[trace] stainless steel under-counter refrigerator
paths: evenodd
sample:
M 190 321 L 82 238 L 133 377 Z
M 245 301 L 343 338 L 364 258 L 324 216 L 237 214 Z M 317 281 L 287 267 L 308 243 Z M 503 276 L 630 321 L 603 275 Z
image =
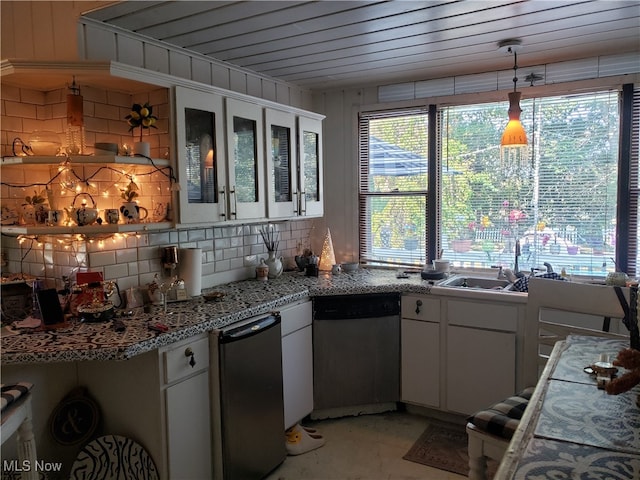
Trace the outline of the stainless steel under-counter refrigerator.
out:
M 212 348 L 217 351 L 212 356 L 212 396 L 214 443 L 214 479 L 219 480 L 257 480 L 263 478 L 283 462 L 287 454 L 285 445 L 282 378 L 281 320 L 279 314 L 271 314 L 259 318 L 241 322 L 212 333 Z

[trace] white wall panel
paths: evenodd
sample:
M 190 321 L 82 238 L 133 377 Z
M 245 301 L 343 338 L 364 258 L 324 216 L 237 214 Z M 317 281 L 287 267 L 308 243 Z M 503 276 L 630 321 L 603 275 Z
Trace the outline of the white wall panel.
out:
M 438 96 L 453 95 L 455 86 L 453 77 L 443 78 L 416 82 L 415 89 L 415 98 L 426 98 Z
M 178 77 L 192 79 L 191 62 L 191 57 L 184 52 L 169 50 L 169 72 L 170 74 Z
M 621 75 L 640 71 L 640 57 L 634 53 L 628 53 L 624 54 L 603 56 L 599 57 L 599 76 L 602 77 L 614 75 Z
M 247 91 L 246 93 L 253 96 L 260 97 L 262 96 L 262 83 L 260 78 L 252 75 L 246 75 Z
M 84 30 L 85 40 L 84 45 L 85 53 L 85 57 L 95 60 L 109 60 L 116 59 L 117 57 L 116 35 L 114 33 L 95 28 L 91 25 L 87 25 Z
M 276 98 L 276 82 L 264 79 L 262 81 L 262 93 L 261 98 L 273 101 L 277 101 Z
M 117 47 L 118 55 L 116 60 L 122 63 L 142 68 L 144 67 L 144 47 L 143 42 L 139 39 L 130 37 L 130 36 L 119 34 L 117 37 L 118 46 Z M 88 36 L 87 40 L 91 41 L 92 37 Z M 90 59 L 92 57 L 86 57 Z
M 150 70 L 169 74 L 169 52 L 166 48 L 149 43 L 145 43 L 144 48 L 145 68 Z
M 470 93 L 484 91 L 495 90 L 497 85 L 497 72 L 486 73 L 460 76 L 455 77 L 455 94 Z
M 210 85 L 212 84 L 211 66 L 209 62 L 197 57 L 193 57 L 191 60 L 191 64 L 192 80 Z
M 550 64 L 547 67 L 545 80 L 547 84 L 594 78 L 598 77 L 598 57 L 592 57 L 594 58 L 581 59 L 573 61 Z
M 230 86 L 229 88 L 234 91 L 242 93 L 247 93 L 247 85 L 246 74 L 232 68 L 229 72 Z
M 222 88 L 229 89 L 231 88 L 230 73 L 229 69 L 221 65 L 216 63 L 211 63 L 212 77 L 212 85 Z
M 412 99 L 416 97 L 415 92 L 415 82 L 411 82 L 405 83 L 385 85 L 378 87 L 378 96 L 381 102 L 388 102 Z

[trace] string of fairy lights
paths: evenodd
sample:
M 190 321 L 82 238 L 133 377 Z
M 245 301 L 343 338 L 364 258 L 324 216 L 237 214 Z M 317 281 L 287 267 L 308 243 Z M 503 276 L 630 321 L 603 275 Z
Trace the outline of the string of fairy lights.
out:
M 17 184 L 9 182 L 1 181 L 0 185 L 12 189 L 44 188 L 47 195 L 53 195 L 53 186 L 57 184 L 61 198 L 72 194 L 74 198 L 83 193 L 97 195 L 103 198 L 109 198 L 116 195 L 120 196 L 126 189 L 135 191 L 139 189 L 138 184 L 143 178 L 158 174 L 164 176 L 169 182 L 169 190 L 174 191 L 180 188 L 171 166 L 158 166 L 152 158 L 141 155 L 135 155 L 149 161 L 151 168 L 147 171 L 138 171 L 148 165 L 132 165 L 129 169 L 115 167 L 110 165 L 99 165 L 86 175 L 87 156 L 82 156 L 82 163 L 73 164 L 73 156 L 65 155 L 48 181 Z M 16 237 L 21 246 L 29 240 L 30 244 L 25 255 L 35 246 L 41 247 L 46 243 L 59 246 L 66 250 L 76 250 L 78 242 L 96 244 L 102 249 L 109 241 L 115 243 L 130 236 L 140 237 L 140 233 L 134 232 L 128 232 L 108 233 L 104 234 L 92 232 L 91 234 L 78 233 L 58 235 L 44 234 L 21 234 Z M 104 171 L 115 173 L 109 181 L 104 180 Z M 29 152 L 24 151 L 14 156 L 28 156 Z

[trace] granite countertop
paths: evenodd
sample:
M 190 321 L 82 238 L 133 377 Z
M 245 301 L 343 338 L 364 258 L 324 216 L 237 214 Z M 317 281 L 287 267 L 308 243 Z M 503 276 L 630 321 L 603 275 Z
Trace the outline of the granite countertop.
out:
M 278 278 L 263 283 L 252 279 L 220 285 L 202 292 L 219 291 L 226 294 L 222 302 L 208 302 L 201 296 L 168 305 L 168 315 L 159 312 L 161 307 L 155 307 L 154 313 L 143 313 L 141 309 L 136 309 L 133 316 L 121 318 L 127 328 L 122 332 L 115 331 L 111 322 L 89 323 L 71 322 L 68 327 L 45 331 L 21 331 L 13 336 L 3 327 L 1 342 L 2 353 L 0 359 L 3 365 L 18 364 L 64 362 L 94 360 L 125 360 L 139 354 L 162 347 L 198 334 L 221 328 L 236 322 L 275 310 L 293 302 L 315 296 L 390 292 L 452 295 L 487 299 L 487 295 L 496 295 L 505 301 L 522 303 L 527 301 L 518 294 L 497 294 L 490 292 L 477 292 L 445 287 L 439 287 L 421 279 L 419 273 L 409 274 L 408 278 L 397 278 L 395 270 L 361 268 L 355 272 L 336 275 L 322 273 L 317 277 L 307 277 L 301 272 L 286 272 Z M 167 332 L 161 333 L 148 329 L 149 323 L 164 322 L 169 328 Z
M 220 291 L 226 294 L 222 302 L 208 302 L 201 296 L 182 302 L 169 303 L 168 308 L 169 315 L 162 315 L 158 306 L 153 313 L 144 313 L 138 308 L 132 317 L 121 317 L 126 329 L 122 332 L 114 331 L 111 322 L 89 323 L 71 322 L 68 327 L 45 331 L 21 331 L 13 336 L 3 328 L 1 342 L 1 361 L 3 365 L 98 360 L 123 360 L 148 351 L 261 314 L 275 310 L 292 302 L 319 295 L 410 291 L 428 293 L 431 286 L 414 273 L 407 279 L 397 279 L 395 271 L 361 269 L 355 272 L 335 275 L 321 273 L 318 277 L 307 277 L 301 272 L 286 272 L 277 279 L 261 282 L 252 279 L 221 285 L 203 291 Z M 170 328 L 165 334 L 149 330 L 148 324 L 163 321 Z

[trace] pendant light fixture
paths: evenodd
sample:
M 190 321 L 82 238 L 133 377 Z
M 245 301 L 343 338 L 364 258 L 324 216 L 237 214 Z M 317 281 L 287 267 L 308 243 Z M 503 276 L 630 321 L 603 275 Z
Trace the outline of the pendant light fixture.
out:
M 83 154 L 85 149 L 85 138 L 83 112 L 83 98 L 80 92 L 80 88 L 76 83 L 74 75 L 72 85 L 68 87 L 69 91 L 66 98 L 67 112 L 66 138 L 67 142 L 67 154 L 72 155 Z
M 501 139 L 501 147 L 526 147 L 528 144 L 527 136 L 520 120 L 520 115 L 522 111 L 519 104 L 521 96 L 521 93 L 516 90 L 517 80 L 518 82 L 517 73 L 518 66 L 517 63 L 517 52 L 521 47 L 521 41 L 517 39 L 503 40 L 498 44 L 501 51 L 505 51 L 506 53 L 513 54 L 514 58 L 514 75 L 513 79 L 514 87 L 514 91 L 508 94 L 509 100 L 509 107 L 508 114 L 509 120 Z

